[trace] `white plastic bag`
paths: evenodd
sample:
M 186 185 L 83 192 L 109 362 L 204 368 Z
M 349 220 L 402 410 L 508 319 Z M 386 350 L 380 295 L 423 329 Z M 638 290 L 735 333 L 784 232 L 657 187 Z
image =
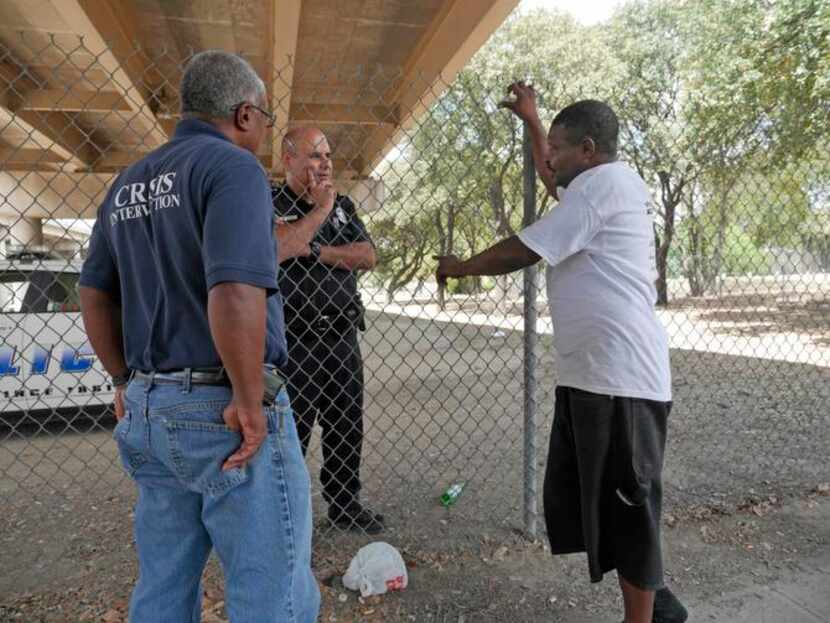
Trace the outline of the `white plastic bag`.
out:
M 392 546 L 384 542 L 374 542 L 361 548 L 353 558 L 346 573 L 343 577 L 343 585 L 350 590 L 359 590 L 363 598 L 372 595 L 380 595 L 389 591 L 404 590 L 409 582 L 405 564 L 399 552 Z

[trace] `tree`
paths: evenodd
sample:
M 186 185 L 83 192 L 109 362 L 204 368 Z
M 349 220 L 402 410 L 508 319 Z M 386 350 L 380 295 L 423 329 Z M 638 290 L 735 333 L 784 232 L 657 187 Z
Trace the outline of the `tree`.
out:
M 660 1 L 626 3 L 609 25 L 610 46 L 620 63 L 622 82 L 616 86 L 617 96 L 611 95 L 621 117 L 624 155 L 655 190 L 659 203 L 656 231 L 659 304 L 667 304 L 668 261 L 678 222 L 684 221 L 684 249 L 682 265 L 693 295 L 700 295 L 714 287 L 723 267 L 726 246 L 734 222 L 736 194 L 745 197 L 747 188 L 739 185 L 745 172 L 769 166 L 784 159 L 797 158 L 811 148 L 822 134 L 813 128 L 815 108 L 827 110 L 826 83 L 817 72 L 827 65 L 827 10 L 810 1 L 784 3 L 705 1 L 666 2 Z M 805 19 L 809 22 L 803 33 L 798 29 Z M 827 129 L 827 113 L 820 125 Z
M 382 174 L 390 189 L 387 205 L 395 216 L 384 222 L 384 230 L 393 236 L 400 227 L 399 243 L 388 248 L 389 268 L 381 266 L 377 273 L 391 289 L 402 287 L 401 277 L 410 273 L 422 280 L 431 275 L 434 265 L 431 260 L 416 262 L 412 256 L 411 230 L 416 212 L 425 216 L 417 220 L 429 254 L 453 252 L 462 255 L 472 254 L 517 231 L 522 222 L 521 145 L 522 127 L 512 115 L 497 106 L 506 94 L 506 87 L 520 75 L 539 76 L 542 114 L 552 118 L 554 111 L 562 106 L 566 93 L 555 87 L 561 79 L 586 88 L 592 78 L 581 71 L 579 45 L 586 37 L 598 39 L 598 31 L 579 26 L 568 17 L 544 11 L 511 17 L 418 122 L 397 159 L 390 162 Z M 545 190 L 541 186 L 536 196 L 539 213 L 547 206 Z M 602 75 L 596 52 L 596 76 Z M 472 290 L 480 288 L 479 280 L 472 280 Z M 559 59 L 553 68 L 545 59 Z M 555 75 L 557 80 L 544 80 Z
M 668 304 L 668 277 L 673 270 L 685 276 L 694 296 L 716 288 L 720 274 L 764 265 L 759 259 L 763 238 L 742 206 L 766 206 L 758 179 L 776 180 L 780 191 L 795 201 L 786 208 L 793 212 L 802 195 L 811 207 L 816 201 L 807 189 L 799 196 L 794 187 L 806 188 L 798 163 L 819 161 L 819 143 L 830 131 L 830 3 L 807 0 L 741 2 L 733 0 L 633 0 L 621 7 L 607 24 L 586 27 L 559 13 L 541 10 L 514 14 L 492 37 L 416 127 L 400 158 L 390 164 L 390 235 L 400 227 L 399 260 L 389 282 L 397 287 L 403 274 L 426 279 L 434 268 L 431 260 L 412 260 L 411 227 L 416 223 L 430 255 L 437 252 L 473 253 L 521 227 L 521 126 L 507 113 L 496 108 L 509 83 L 522 77 L 536 84 L 543 121 L 567 104 L 588 97 L 607 100 L 617 111 L 621 122 L 621 156 L 649 183 L 656 201 L 655 231 L 658 303 Z M 796 244 L 813 246 L 821 257 L 825 238 L 821 226 L 806 231 L 790 218 L 781 232 Z M 784 166 L 797 178 L 793 185 L 774 172 Z M 743 247 L 753 259 L 744 263 L 735 255 Z M 539 191 L 539 213 L 546 207 L 544 191 Z

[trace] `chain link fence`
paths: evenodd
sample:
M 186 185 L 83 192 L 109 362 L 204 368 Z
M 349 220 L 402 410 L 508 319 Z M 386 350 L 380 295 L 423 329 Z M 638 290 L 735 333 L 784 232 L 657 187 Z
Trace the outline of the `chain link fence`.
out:
M 353 77 L 314 65 L 265 69 L 278 126 L 261 155 L 264 166 L 280 179 L 279 143 L 287 127 L 320 126 L 332 148 L 334 170 L 341 192 L 351 197 L 377 249 L 378 266 L 358 277 L 367 330 L 358 332 L 363 362 L 349 373 L 365 380 L 361 476 L 363 502 L 385 515 L 387 524 L 427 540 L 450 513 L 459 529 L 474 531 L 500 525 L 534 532 L 556 377 L 549 314 L 536 269 L 504 277 L 464 279 L 440 288 L 431 277 L 434 254 L 475 254 L 552 208 L 552 200 L 529 178 L 526 138 L 518 121 L 497 107 L 509 78 L 463 72 L 450 84 L 405 85 L 420 96 L 407 102 L 386 99 L 405 76 L 368 68 Z M 666 94 L 633 89 L 602 93 L 546 85 L 535 75 L 545 121 L 560 107 L 586 96 L 608 100 L 620 116 L 622 158 L 638 170 L 653 190 L 658 268 L 659 314 L 671 337 L 675 405 L 670 421 L 665 486 L 668 515 L 679 517 L 780 500 L 827 481 L 828 407 L 830 396 L 830 162 L 823 152 L 772 164 L 764 160 L 764 133 L 757 128 L 716 128 Z M 145 68 L 145 84 L 134 84 L 104 62 L 107 51 L 91 50 L 75 37 L 21 37 L 0 47 L 0 249 L 4 254 L 0 278 L 0 499 L 5 508 L 60 508 L 66 496 L 131 496 L 110 439 L 112 387 L 88 345 L 79 315 L 77 283 L 92 218 L 118 170 L 165 142 L 177 120 L 177 87 L 186 52 L 134 50 L 132 57 Z M 307 451 L 318 516 L 326 513 L 317 475 L 322 468 L 320 428 L 316 428 Z M 467 484 L 461 499 L 447 512 L 437 502 L 443 490 L 459 480 Z M 319 86 L 293 93 L 283 77 L 316 71 Z

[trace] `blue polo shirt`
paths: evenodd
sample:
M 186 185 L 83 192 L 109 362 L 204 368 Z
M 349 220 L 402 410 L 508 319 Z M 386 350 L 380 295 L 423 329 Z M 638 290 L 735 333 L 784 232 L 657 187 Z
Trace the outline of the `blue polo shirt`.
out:
M 287 359 L 282 300 L 278 291 L 276 253 L 270 188 L 263 168 L 253 154 L 235 145 L 211 124 L 195 119 L 179 122 L 172 140 L 123 171 L 115 180 L 99 210 L 79 284 L 107 292 L 121 301 L 125 357 L 129 368 L 147 372 L 222 365 L 210 332 L 207 311 L 207 294 L 213 286 L 227 281 L 248 284 L 266 289 L 268 311 L 265 362 L 281 367 Z

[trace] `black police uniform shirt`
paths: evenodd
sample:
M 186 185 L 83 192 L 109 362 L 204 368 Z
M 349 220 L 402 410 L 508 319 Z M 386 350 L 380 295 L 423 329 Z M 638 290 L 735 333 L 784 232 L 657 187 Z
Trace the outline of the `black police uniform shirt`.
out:
M 166 371 L 192 367 L 214 367 L 222 364 L 212 339 L 207 314 L 208 291 L 222 282 L 236 282 L 264 288 L 268 294 L 265 363 L 282 366 L 287 358 L 282 301 L 278 290 L 273 212 L 269 186 L 264 170 L 254 155 L 235 145 L 209 123 L 186 119 L 178 124 L 173 139 L 123 171 L 111 186 L 99 210 L 79 284 L 107 292 L 121 301 L 126 362 L 131 369 L 146 371 Z
M 305 325 L 312 324 L 322 315 L 333 318 L 336 324 L 362 324 L 363 309 L 357 286 L 357 276 L 355 271 L 329 266 L 312 257 L 299 257 L 285 261 L 280 265 L 279 280 L 280 291 L 284 300 L 286 321 L 290 332 L 301 331 Z M 366 228 L 356 214 L 354 203 L 347 196 L 337 195 L 333 209 L 312 240 L 323 246 L 338 246 L 359 242 L 372 242 Z M 276 217 L 288 221 L 302 218 L 313 209 L 312 205 L 298 198 L 287 184 L 272 186 L 273 201 Z

